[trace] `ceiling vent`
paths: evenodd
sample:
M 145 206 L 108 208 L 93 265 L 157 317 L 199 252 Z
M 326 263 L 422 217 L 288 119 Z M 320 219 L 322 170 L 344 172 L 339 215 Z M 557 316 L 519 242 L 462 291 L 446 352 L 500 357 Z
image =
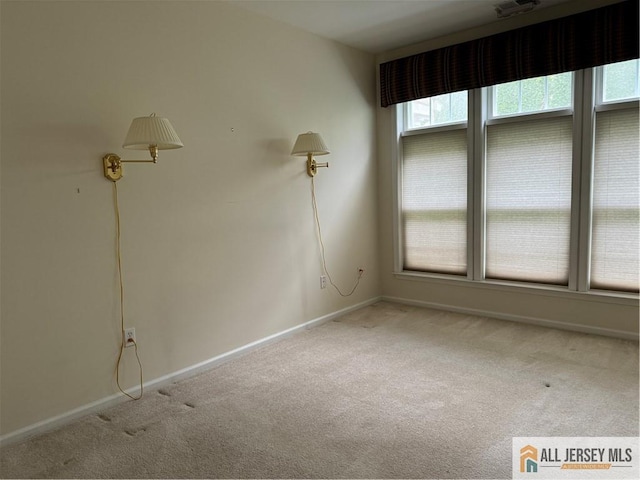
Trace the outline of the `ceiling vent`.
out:
M 494 6 L 497 13 L 497 18 L 506 18 L 514 15 L 531 11 L 534 8 L 540 3 L 540 0 L 508 0 L 495 5 Z

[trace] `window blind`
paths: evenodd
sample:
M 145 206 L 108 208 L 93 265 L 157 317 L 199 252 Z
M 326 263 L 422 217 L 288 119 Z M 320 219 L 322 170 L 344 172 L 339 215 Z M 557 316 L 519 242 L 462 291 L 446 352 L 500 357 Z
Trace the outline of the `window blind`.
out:
M 640 188 L 639 181 L 640 169 L 638 109 L 629 109 L 598 112 L 596 116 L 593 199 L 591 270 L 591 288 L 638 291 L 639 282 Z
M 467 130 L 461 129 L 403 137 L 402 206 L 404 269 L 411 270 L 458 274 L 466 274 L 467 268 Z
M 491 125 L 487 127 L 486 204 L 486 278 L 518 280 L 566 285 L 568 281 L 569 268 L 572 150 L 572 118 L 568 116 Z

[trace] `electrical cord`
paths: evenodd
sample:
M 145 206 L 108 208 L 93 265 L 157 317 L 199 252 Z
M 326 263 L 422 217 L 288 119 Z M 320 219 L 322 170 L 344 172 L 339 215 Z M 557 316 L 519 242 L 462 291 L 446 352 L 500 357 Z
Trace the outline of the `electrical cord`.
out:
M 115 214 L 116 220 L 116 253 L 118 270 L 120 303 L 121 335 L 121 341 L 119 353 L 115 369 L 116 382 L 119 390 L 128 397 L 134 400 L 138 400 L 142 398 L 143 394 L 143 368 L 138 353 L 138 346 L 134 339 L 130 339 L 129 343 L 133 343 L 135 350 L 135 354 L 138 362 L 140 375 L 140 392 L 139 396 L 134 396 L 124 391 L 120 384 L 119 371 L 120 366 L 124 350 L 126 346 L 124 315 L 124 293 L 121 254 L 121 238 L 120 217 L 117 184 L 114 180 L 113 185 Z
M 329 281 L 329 282 L 342 297 L 349 297 L 354 293 L 358 286 L 365 270 L 359 269 L 358 274 L 355 284 L 349 293 L 344 294 L 333 281 L 328 271 L 326 264 L 325 249 L 322 237 L 321 227 L 319 218 L 316 198 L 314 177 L 311 177 L 311 191 L 313 210 L 317 231 L 320 248 L 321 257 L 323 270 Z

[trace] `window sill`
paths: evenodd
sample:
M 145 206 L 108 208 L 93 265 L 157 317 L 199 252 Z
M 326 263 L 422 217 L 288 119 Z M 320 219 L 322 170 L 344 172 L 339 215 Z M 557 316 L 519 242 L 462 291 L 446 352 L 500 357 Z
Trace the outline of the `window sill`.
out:
M 402 271 L 393 273 L 394 277 L 401 280 L 417 281 L 428 283 L 434 283 L 466 288 L 492 290 L 505 292 L 565 298 L 565 299 L 633 306 L 638 306 L 640 298 L 638 294 L 630 293 L 596 290 L 586 292 L 570 291 L 567 287 L 548 285 L 492 280 L 477 281 L 451 275 Z

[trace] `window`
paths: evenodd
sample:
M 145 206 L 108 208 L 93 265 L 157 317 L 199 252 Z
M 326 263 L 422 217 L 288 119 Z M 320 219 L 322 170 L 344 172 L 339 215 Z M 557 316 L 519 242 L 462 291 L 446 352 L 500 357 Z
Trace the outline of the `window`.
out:
M 413 131 L 402 138 L 403 162 L 402 176 L 403 188 L 402 198 L 403 252 L 406 268 L 413 270 L 466 275 L 467 225 L 467 132 L 466 128 L 467 106 L 467 91 L 411 102 L 407 109 L 406 123 Z M 437 128 L 418 129 L 423 126 L 444 125 Z
M 591 284 L 593 288 L 620 290 L 637 290 L 639 281 L 640 218 L 640 183 L 639 126 L 637 102 L 628 102 L 638 97 L 638 66 L 640 62 L 636 60 L 605 66 L 602 70 L 599 94 L 596 109 L 593 195 L 591 267 Z
M 404 163 L 403 174 L 403 206 L 404 254 L 406 269 L 419 270 L 445 273 L 466 274 L 467 172 L 467 152 L 466 129 L 457 129 L 422 135 L 407 136 L 403 140 Z
M 486 278 L 521 280 L 567 285 L 569 272 L 570 215 L 571 209 L 572 129 L 572 116 L 565 116 L 549 119 L 540 119 L 487 126 L 486 172 Z
M 485 227 L 486 231 L 485 278 L 513 280 L 568 285 L 571 208 L 572 135 L 573 121 L 572 111 L 573 77 L 571 72 L 511 82 L 491 87 L 488 92 L 492 108 L 485 128 L 486 142 Z M 540 113 L 554 112 L 551 118 Z
M 414 101 L 407 104 L 407 114 L 406 119 L 407 129 L 413 129 L 453 123 L 465 122 L 467 118 L 467 92 L 463 91 Z
M 639 60 L 634 60 L 593 69 L 522 80 L 468 92 L 460 92 L 404 103 L 404 126 L 401 135 L 400 235 L 402 247 L 399 258 L 403 271 L 464 275 L 471 280 L 493 280 L 555 285 L 582 291 L 593 289 L 637 292 L 639 280 L 640 219 L 639 123 L 638 118 Z M 594 127 L 588 121 L 591 108 Z
M 601 68 L 602 78 L 600 84 L 602 88 L 599 97 L 599 104 L 635 99 L 638 98 L 640 89 L 640 76 L 639 69 L 640 63 L 637 59 L 625 62 L 622 62 L 605 66 Z
M 531 112 L 537 112 L 562 109 L 570 109 L 572 105 L 572 73 L 559 74 L 516 81 L 495 86 L 491 88 L 492 98 L 492 117 L 496 117 Z

